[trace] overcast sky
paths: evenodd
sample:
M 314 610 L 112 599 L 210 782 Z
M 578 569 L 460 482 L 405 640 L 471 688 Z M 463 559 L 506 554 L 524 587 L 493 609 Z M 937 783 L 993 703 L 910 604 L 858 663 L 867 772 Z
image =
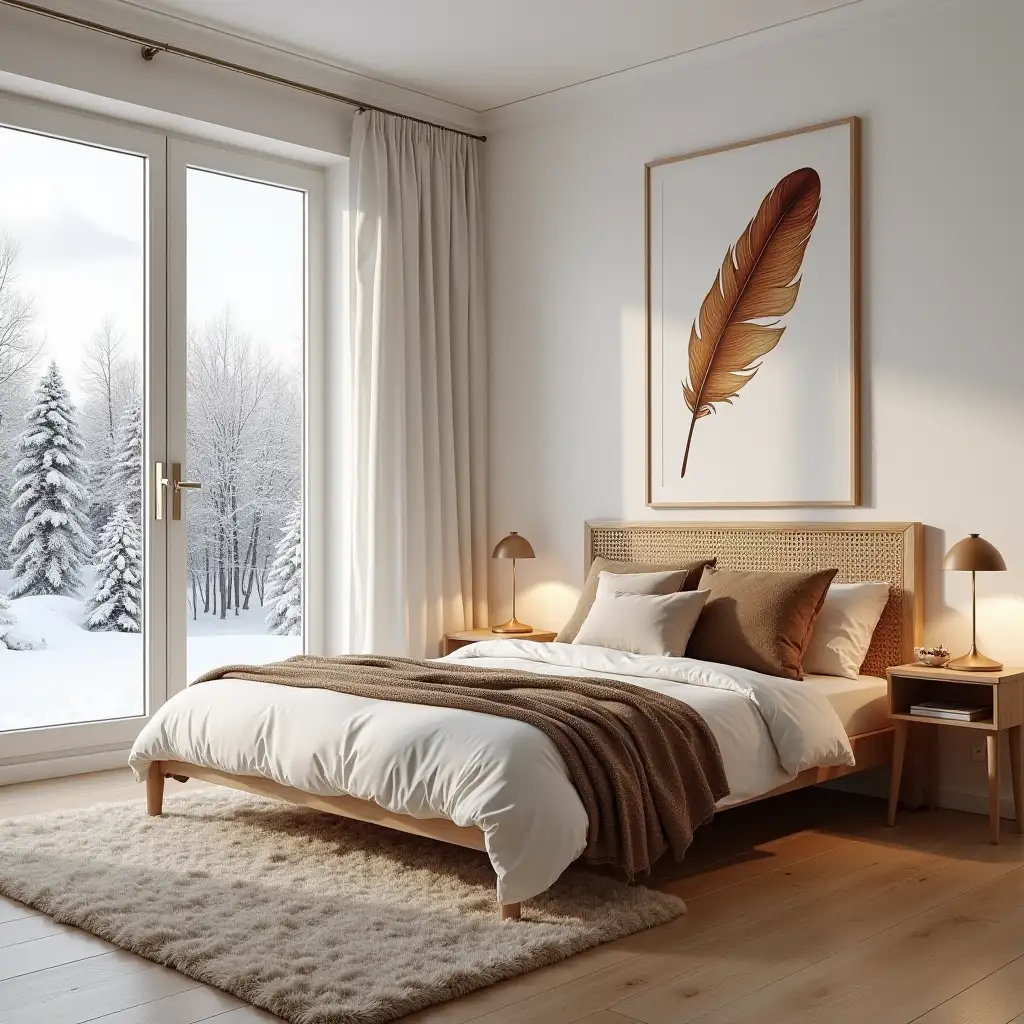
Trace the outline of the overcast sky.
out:
M 82 400 L 79 370 L 84 344 L 107 315 L 124 337 L 125 354 L 142 358 L 144 330 L 143 255 L 145 196 L 142 158 L 0 127 L 0 228 L 21 243 L 18 287 L 34 298 L 37 315 L 35 330 L 46 339 L 46 358 L 57 358 L 77 401 Z M 303 329 L 303 196 L 299 192 L 191 169 L 188 173 L 188 320 L 197 325 L 229 307 L 238 327 L 294 366 L 300 366 Z

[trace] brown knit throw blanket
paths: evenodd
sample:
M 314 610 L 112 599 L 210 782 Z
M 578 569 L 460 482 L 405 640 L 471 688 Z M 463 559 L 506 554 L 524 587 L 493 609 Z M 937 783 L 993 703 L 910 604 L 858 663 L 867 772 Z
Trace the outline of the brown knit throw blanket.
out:
M 708 725 L 693 708 L 669 696 L 631 684 L 606 679 L 541 675 L 528 672 L 381 656 L 297 657 L 266 665 L 230 665 L 205 673 L 195 683 L 225 678 L 330 690 L 367 698 L 467 710 L 514 719 L 536 727 L 552 740 L 562 757 L 589 817 L 588 838 L 584 859 L 592 864 L 613 864 L 631 877 L 647 872 L 668 849 L 680 861 L 691 842 L 695 828 L 711 818 L 715 802 L 729 793 L 719 746 Z

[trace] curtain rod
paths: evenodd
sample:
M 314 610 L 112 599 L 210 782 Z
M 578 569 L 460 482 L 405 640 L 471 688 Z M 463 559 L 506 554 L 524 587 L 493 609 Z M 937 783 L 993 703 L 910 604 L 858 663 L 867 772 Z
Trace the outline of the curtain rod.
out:
M 355 107 L 359 110 L 373 110 L 431 127 L 453 132 L 483 142 L 487 141 L 485 136 L 450 127 L 375 105 L 333 92 L 199 52 L 180 47 L 101 23 L 47 8 L 22 0 L 0 0 L 0 4 L 139 45 L 144 60 L 151 62 L 158 53 L 163 52 L 227 70 Z

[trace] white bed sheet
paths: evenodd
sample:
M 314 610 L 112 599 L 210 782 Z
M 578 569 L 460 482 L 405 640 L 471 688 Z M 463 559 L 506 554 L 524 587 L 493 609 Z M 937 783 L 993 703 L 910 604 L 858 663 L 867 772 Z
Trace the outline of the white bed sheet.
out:
M 466 711 L 370 700 L 324 690 L 295 688 L 235 680 L 218 680 L 189 687 L 161 708 L 143 730 L 133 748 L 129 763 L 142 778 L 153 760 L 179 760 L 236 774 L 261 776 L 307 792 L 327 795 L 348 794 L 417 818 L 447 818 L 460 825 L 480 827 L 497 878 L 499 899 L 506 904 L 526 900 L 549 887 L 586 846 L 587 816 L 555 746 L 539 729 L 513 720 Z M 751 799 L 782 784 L 809 766 L 854 762 L 843 726 L 827 699 L 816 687 L 688 659 L 647 657 L 585 646 L 504 640 L 473 644 L 448 657 L 484 667 L 506 667 L 541 673 L 609 677 L 666 692 L 693 706 L 707 720 L 720 746 L 731 791 L 720 807 Z

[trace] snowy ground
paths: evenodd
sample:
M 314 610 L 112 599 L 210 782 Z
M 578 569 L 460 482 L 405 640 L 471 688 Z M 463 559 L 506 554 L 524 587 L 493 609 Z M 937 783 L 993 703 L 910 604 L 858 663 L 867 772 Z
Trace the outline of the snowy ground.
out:
M 45 650 L 22 652 L 0 650 L 0 731 L 140 715 L 144 710 L 142 641 L 139 635 L 88 631 L 83 626 L 83 602 L 73 597 L 28 597 L 11 601 L 20 631 L 46 639 Z M 266 635 L 262 608 L 257 607 L 222 620 L 200 615 L 198 622 L 188 618 L 188 673 L 190 679 L 212 667 L 233 662 L 268 662 L 301 653 L 301 638 Z M 0 571 L 0 592 L 8 588 L 10 572 Z

